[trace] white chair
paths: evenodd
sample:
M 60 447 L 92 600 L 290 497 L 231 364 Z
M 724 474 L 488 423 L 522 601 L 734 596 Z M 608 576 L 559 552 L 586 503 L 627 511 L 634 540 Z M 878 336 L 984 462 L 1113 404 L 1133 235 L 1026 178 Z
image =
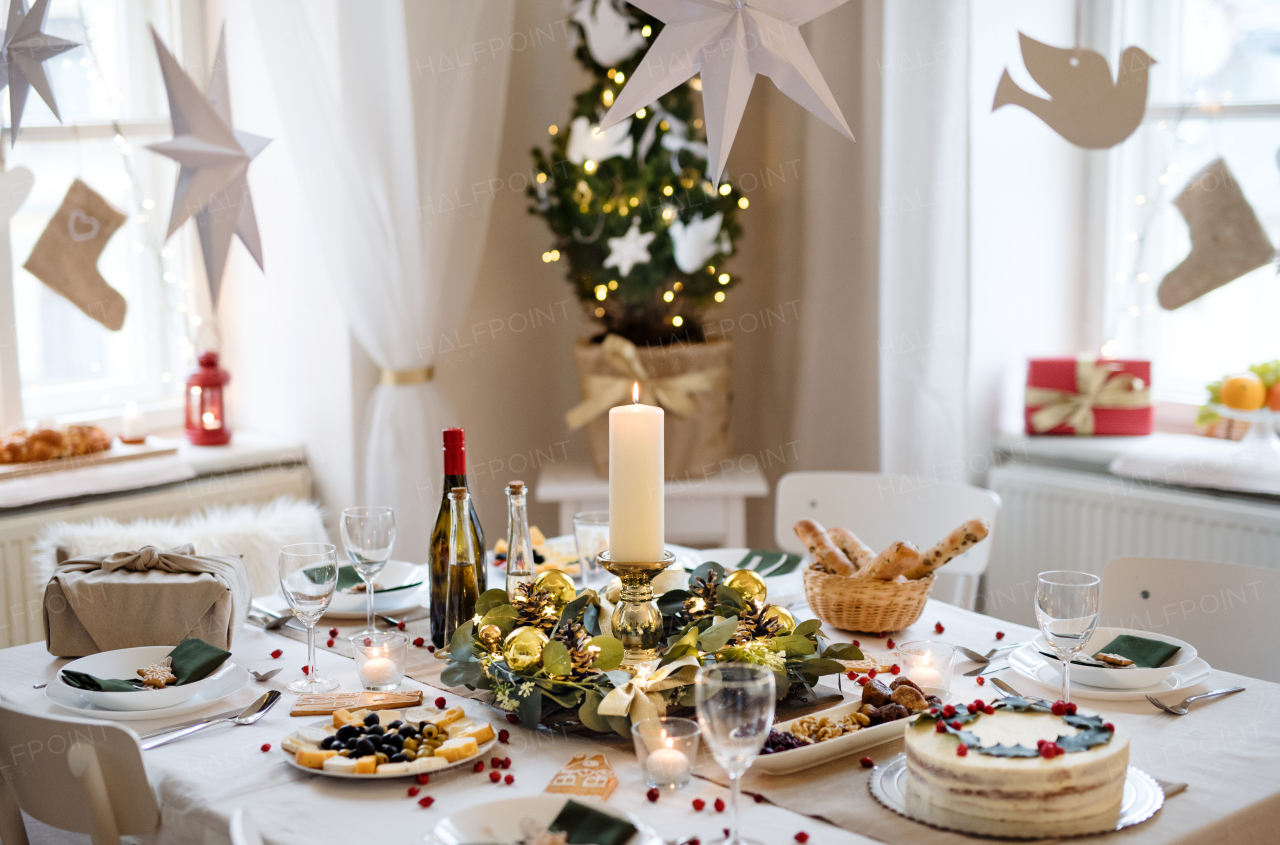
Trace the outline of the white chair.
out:
M 232 845 L 265 845 L 253 818 L 249 811 L 243 808 L 238 808 L 233 811 L 230 829 L 230 836 Z
M 120 845 L 120 836 L 153 833 L 161 822 L 157 800 L 145 773 L 137 735 L 119 725 L 28 713 L 0 701 L 0 793 L 0 834 L 4 845 L 28 845 L 20 809 L 38 821 L 61 830 L 89 834 L 93 845 Z
M 817 471 L 788 473 L 779 480 L 776 491 L 775 540 L 780 548 L 801 555 L 807 551 L 792 529 L 798 519 L 814 519 L 826 527 L 845 527 L 878 552 L 897 540 L 910 541 L 925 550 L 970 518 L 982 518 L 992 526 L 992 536 L 949 563 L 938 574 L 930 597 L 974 610 L 981 576 L 988 566 L 1000 504 L 1000 496 L 988 490 L 957 482 L 935 481 L 921 484 L 919 479 L 862 472 Z
M 1103 574 L 1100 620 L 1102 626 L 1131 628 L 1170 635 L 1191 643 L 1205 660 L 1214 668 L 1280 683 L 1280 570 L 1209 561 L 1136 557 L 1121 557 L 1108 562 Z

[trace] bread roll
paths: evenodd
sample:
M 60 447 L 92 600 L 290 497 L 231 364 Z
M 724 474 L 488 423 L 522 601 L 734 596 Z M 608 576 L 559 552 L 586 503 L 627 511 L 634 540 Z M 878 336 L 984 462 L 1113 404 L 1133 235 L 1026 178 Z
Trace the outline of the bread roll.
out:
M 846 556 L 857 570 L 861 570 L 870 565 L 876 555 L 874 551 L 849 530 L 837 527 L 828 530 L 828 536 Z
M 856 568 L 832 541 L 823 527 L 815 521 L 805 519 L 796 523 L 793 530 L 809 551 L 815 567 L 831 574 L 844 575 L 853 575 Z
M 897 541 L 881 552 L 867 568 L 858 572 L 857 577 L 890 581 L 921 563 L 921 556 L 918 548 L 908 541 Z
M 969 520 L 953 531 L 945 538 L 926 551 L 919 563 L 904 573 L 909 580 L 921 578 L 934 571 L 988 536 L 990 526 L 983 520 L 975 518 Z

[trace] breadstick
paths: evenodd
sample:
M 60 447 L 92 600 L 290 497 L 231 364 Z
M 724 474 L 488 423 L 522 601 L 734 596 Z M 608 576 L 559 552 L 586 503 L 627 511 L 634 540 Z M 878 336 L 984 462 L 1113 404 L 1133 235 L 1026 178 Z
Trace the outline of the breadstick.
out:
M 984 520 L 976 518 L 969 520 L 925 552 L 920 563 L 904 573 L 908 579 L 919 579 L 939 568 L 988 536 L 989 526 Z
M 849 530 L 837 527 L 828 530 L 828 535 L 835 544 L 847 557 L 856 569 L 860 571 L 866 568 L 875 557 L 875 552 Z
M 832 574 L 843 575 L 852 575 L 855 571 L 855 567 L 844 554 L 831 540 L 824 528 L 815 521 L 806 519 L 796 523 L 793 529 L 812 555 L 815 567 Z
M 906 541 L 897 541 L 881 552 L 866 569 L 859 572 L 855 577 L 891 581 L 904 572 L 918 565 L 921 560 L 920 550 L 913 544 Z

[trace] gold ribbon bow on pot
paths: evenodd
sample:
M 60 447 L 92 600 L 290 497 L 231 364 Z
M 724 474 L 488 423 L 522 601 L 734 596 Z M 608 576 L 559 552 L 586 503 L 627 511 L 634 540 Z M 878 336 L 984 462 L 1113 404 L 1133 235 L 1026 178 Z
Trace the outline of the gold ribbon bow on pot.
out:
M 1151 405 L 1150 388 L 1142 384 L 1141 380 L 1128 373 L 1116 373 L 1117 364 L 1082 357 L 1076 361 L 1076 393 L 1058 389 L 1027 386 L 1025 403 L 1029 406 L 1042 406 L 1031 415 L 1031 423 L 1034 430 L 1041 433 L 1052 430 L 1065 423 L 1069 424 L 1077 435 L 1092 435 L 1095 429 L 1094 409 L 1137 409 Z
M 599 704 L 597 712 L 603 716 L 629 717 L 633 723 L 646 718 L 662 716 L 666 714 L 666 700 L 658 692 L 693 683 L 699 664 L 698 658 L 692 654 L 687 654 L 660 668 L 657 660 L 636 665 L 634 677 L 621 687 L 615 687 Z
M 722 389 L 728 382 L 728 370 L 725 366 L 665 377 L 652 377 L 643 364 L 636 346 L 630 341 L 616 334 L 607 334 L 601 346 L 606 361 L 616 374 L 586 376 L 583 387 L 585 398 L 565 414 L 570 429 L 576 430 L 615 406 L 625 402 L 635 382 L 640 384 L 642 398 L 648 398 L 678 416 L 691 416 L 696 410 L 694 394 Z

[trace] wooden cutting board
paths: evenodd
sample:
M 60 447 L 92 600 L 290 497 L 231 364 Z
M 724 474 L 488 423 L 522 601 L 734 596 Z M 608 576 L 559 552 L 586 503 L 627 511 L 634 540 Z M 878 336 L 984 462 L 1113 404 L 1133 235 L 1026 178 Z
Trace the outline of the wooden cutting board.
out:
M 125 444 L 116 439 L 110 449 L 89 455 L 22 463 L 0 464 L 0 481 L 16 478 L 28 477 L 45 473 L 89 467 L 160 456 L 177 454 L 178 449 L 168 441 L 150 442 L 142 444 Z

